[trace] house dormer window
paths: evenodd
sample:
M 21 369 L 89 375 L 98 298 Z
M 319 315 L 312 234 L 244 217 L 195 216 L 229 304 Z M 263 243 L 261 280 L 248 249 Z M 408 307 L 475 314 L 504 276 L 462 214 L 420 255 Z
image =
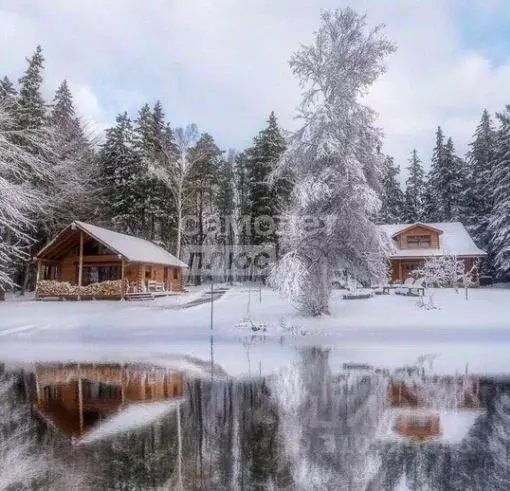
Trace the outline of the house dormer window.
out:
M 431 235 L 411 235 L 407 237 L 407 248 L 419 249 L 430 248 L 431 246 Z

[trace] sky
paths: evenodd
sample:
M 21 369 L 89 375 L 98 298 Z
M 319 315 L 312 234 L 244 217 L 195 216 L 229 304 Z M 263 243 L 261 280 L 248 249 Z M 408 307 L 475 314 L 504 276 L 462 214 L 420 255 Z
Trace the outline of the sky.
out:
M 441 124 L 446 135 L 452 137 L 459 153 L 464 154 L 484 107 L 491 112 L 501 111 L 510 100 L 510 2 L 502 0 L 276 0 L 53 0 L 0 0 L 0 73 L 16 81 L 26 67 L 25 57 L 30 55 L 38 43 L 42 45 L 46 60 L 44 93 L 50 99 L 59 82 L 67 78 L 82 117 L 98 131 L 112 124 L 117 113 L 127 110 L 134 118 L 140 106 L 161 99 L 172 126 L 177 127 L 193 122 L 212 135 L 223 149 L 246 147 L 265 123 L 270 112 L 274 110 L 284 129 L 296 129 L 295 109 L 300 100 L 300 89 L 288 66 L 288 60 L 301 44 L 309 44 L 319 24 L 321 10 L 349 6 L 367 15 L 369 25 L 386 24 L 386 36 L 399 46 L 397 52 L 388 58 L 386 73 L 374 84 L 367 101 L 379 114 L 378 123 L 385 133 L 384 151 L 395 158 L 397 164 L 405 169 L 411 149 L 416 147 L 425 164 L 429 165 L 436 127 Z

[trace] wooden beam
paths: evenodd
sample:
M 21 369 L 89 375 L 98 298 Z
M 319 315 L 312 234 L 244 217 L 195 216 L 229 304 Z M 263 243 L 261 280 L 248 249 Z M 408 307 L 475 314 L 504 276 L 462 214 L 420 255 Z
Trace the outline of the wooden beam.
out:
M 36 284 L 35 293 L 35 297 L 38 298 L 38 287 L 40 279 L 41 270 L 41 266 L 42 264 L 40 259 L 37 259 L 37 267 Z
M 124 286 L 125 278 L 125 264 L 124 257 L 122 257 L 121 260 L 121 299 L 124 300 L 125 296 L 125 284 Z
M 79 261 L 78 282 L 78 287 L 82 286 L 83 263 L 83 248 L 84 242 L 83 231 L 80 231 L 80 242 L 79 257 Z M 78 300 L 81 300 L 81 296 L 79 294 L 78 296 Z

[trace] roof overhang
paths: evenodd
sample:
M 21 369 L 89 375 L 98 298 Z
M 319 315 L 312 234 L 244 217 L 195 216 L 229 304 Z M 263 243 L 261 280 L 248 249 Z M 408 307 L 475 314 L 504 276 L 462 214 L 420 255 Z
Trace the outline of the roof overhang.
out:
M 394 238 L 400 235 L 405 232 L 413 229 L 414 228 L 419 227 L 438 233 L 438 235 L 442 235 L 443 231 L 439 229 L 426 224 L 420 223 L 416 223 L 405 227 L 392 235 L 391 237 Z

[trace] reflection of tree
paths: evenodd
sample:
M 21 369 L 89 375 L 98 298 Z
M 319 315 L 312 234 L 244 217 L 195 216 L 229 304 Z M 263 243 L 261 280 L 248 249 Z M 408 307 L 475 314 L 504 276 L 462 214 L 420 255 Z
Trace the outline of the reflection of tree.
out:
M 329 350 L 314 347 L 301 350 L 299 363 L 291 370 L 283 371 L 275 383 L 274 397 L 279 401 L 280 414 L 283 419 L 285 449 L 291 456 L 295 484 L 306 489 L 366 489 L 368 482 L 377 470 L 377 459 L 371 447 L 386 394 L 382 376 L 373 372 L 347 371 L 334 376 L 329 367 Z

